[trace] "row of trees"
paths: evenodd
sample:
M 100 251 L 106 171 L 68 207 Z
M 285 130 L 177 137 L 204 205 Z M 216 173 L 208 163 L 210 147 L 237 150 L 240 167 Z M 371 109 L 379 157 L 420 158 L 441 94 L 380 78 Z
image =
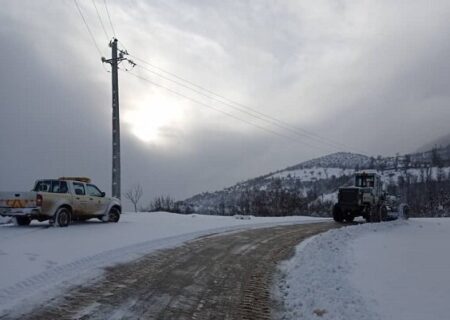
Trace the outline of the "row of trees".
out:
M 124 195 L 133 205 L 135 210 L 152 212 L 157 211 L 165 211 L 189 214 L 195 212 L 216 215 L 232 215 L 237 214 L 263 216 L 279 216 L 300 214 L 317 215 L 328 215 L 334 199 L 324 199 L 323 195 L 335 191 L 340 187 L 352 184 L 351 176 L 344 175 L 337 177 L 328 177 L 315 181 L 303 182 L 294 177 L 279 178 L 256 180 L 251 183 L 243 183 L 235 187 L 212 193 L 204 193 L 185 202 L 178 202 L 169 196 L 159 196 L 152 200 L 148 205 L 139 207 L 139 202 L 143 194 L 142 186 L 136 185 Z M 450 214 L 450 172 L 442 166 L 434 167 L 429 164 L 418 169 L 409 169 L 404 167 L 392 173 L 386 187 L 389 194 L 399 196 L 402 202 L 408 203 L 411 209 L 411 214 L 417 216 Z
M 163 211 L 167 212 L 180 213 L 180 209 L 179 202 L 177 202 L 172 198 L 169 196 L 160 196 L 155 198 L 147 205 L 147 206 L 141 209 L 141 211 L 148 212 L 152 212 Z
M 178 202 L 169 196 L 160 196 L 153 199 L 147 206 L 139 207 L 140 200 L 143 195 L 143 190 L 141 185 L 135 185 L 125 194 L 125 198 L 130 201 L 133 205 L 135 212 L 139 211 L 150 212 L 163 211 L 188 214 L 194 212 L 216 215 L 232 215 L 236 214 L 266 216 L 282 216 L 308 213 L 308 204 L 317 197 L 322 188 L 326 188 L 325 183 L 321 188 L 318 183 L 314 183 L 315 187 L 308 191 L 306 195 L 302 193 L 300 187 L 295 183 L 288 188 L 282 183 L 281 179 L 278 178 L 273 180 L 267 190 L 261 189 L 256 187 L 240 190 L 232 196 L 223 194 L 213 199 L 210 205 L 206 206 L 203 205 L 197 206 L 191 203 Z M 338 179 L 331 179 L 332 183 L 339 185 Z
M 427 167 L 421 169 L 419 177 L 408 174 L 399 177 L 397 184 L 389 183 L 387 189 L 389 193 L 398 195 L 402 201 L 408 203 L 411 209 L 412 216 L 435 216 L 450 215 L 450 171 L 447 175 L 443 169 L 444 168 L 437 168 L 437 171 L 433 172 L 433 168 Z
M 385 170 L 395 169 L 394 170 L 414 168 L 430 167 L 439 167 L 450 166 L 450 144 L 449 146 L 438 148 L 436 147 L 429 151 L 420 153 L 401 155 L 397 153 L 395 157 L 390 157 L 386 158 L 381 156 L 374 157 L 370 157 L 367 167 L 369 169 L 376 169 L 382 172 Z M 358 167 L 357 170 L 361 168 Z
M 140 184 L 136 184 L 127 191 L 124 196 L 128 200 L 132 203 L 135 212 L 139 211 L 150 212 L 162 211 L 173 212 L 177 213 L 180 212 L 179 203 L 177 202 L 169 196 L 160 196 L 153 199 L 147 206 L 143 207 L 138 207 L 140 201 L 143 195 L 143 189 Z
M 193 211 L 206 214 L 217 215 L 232 215 L 237 214 L 261 216 L 281 216 L 301 214 L 318 215 L 328 215 L 330 205 L 323 209 L 323 202 L 313 205 L 313 201 L 325 193 L 335 189 L 344 184 L 348 183 L 349 176 L 342 176 L 338 178 L 331 176 L 330 178 L 311 182 L 302 182 L 293 177 L 282 178 L 274 178 L 268 184 L 266 180 L 250 185 L 242 185 L 237 189 L 226 192 L 223 191 L 211 194 L 205 194 L 198 202 L 196 200 L 182 204 L 180 208 L 183 213 L 189 213 Z

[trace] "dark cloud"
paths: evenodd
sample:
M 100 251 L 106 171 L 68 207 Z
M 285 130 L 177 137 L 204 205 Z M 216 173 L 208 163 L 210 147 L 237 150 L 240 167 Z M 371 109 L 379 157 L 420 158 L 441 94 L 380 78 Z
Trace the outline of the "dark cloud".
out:
M 429 141 L 448 133 L 450 68 L 447 32 L 450 26 L 450 3 L 436 0 L 431 6 L 422 1 L 392 2 L 316 1 L 312 3 L 292 1 L 207 1 L 110 1 L 108 3 L 120 44 L 134 55 L 239 102 L 291 124 L 344 143 L 352 150 L 363 150 L 372 155 L 410 152 Z M 109 193 L 111 164 L 111 135 L 110 76 L 99 63 L 100 58 L 72 1 L 4 1 L 0 9 L 2 54 L 0 80 L 0 190 L 25 189 L 37 178 L 64 175 L 89 175 Z M 205 190 L 218 189 L 245 179 L 339 149 L 297 136 L 297 142 L 275 136 L 180 97 L 121 72 L 120 83 L 122 139 L 123 190 L 136 183 L 143 184 L 147 201 L 155 195 L 168 194 L 183 198 Z M 276 131 L 280 130 L 214 100 L 202 96 L 136 67 L 133 72 L 213 107 Z M 78 1 L 94 34 L 102 55 L 109 56 L 109 48 L 91 1 Z M 97 1 L 108 31 L 112 36 L 102 2 Z M 143 142 L 144 137 L 157 134 L 159 139 Z

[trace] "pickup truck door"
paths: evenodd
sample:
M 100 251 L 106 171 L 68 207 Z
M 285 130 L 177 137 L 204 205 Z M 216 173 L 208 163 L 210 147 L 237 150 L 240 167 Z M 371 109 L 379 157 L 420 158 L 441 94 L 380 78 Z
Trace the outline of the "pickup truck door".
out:
M 89 199 L 90 197 L 86 195 L 86 192 L 84 183 L 78 182 L 73 182 L 73 188 L 74 192 L 73 199 L 73 212 L 74 216 L 79 217 L 85 216 L 90 214 L 90 201 Z
M 101 192 L 95 185 L 91 184 L 86 184 L 86 191 L 89 197 L 90 205 L 91 211 L 92 209 L 92 214 L 97 215 L 103 215 L 105 212 L 107 208 L 108 203 L 109 203 L 108 199 L 104 199 L 104 193 Z

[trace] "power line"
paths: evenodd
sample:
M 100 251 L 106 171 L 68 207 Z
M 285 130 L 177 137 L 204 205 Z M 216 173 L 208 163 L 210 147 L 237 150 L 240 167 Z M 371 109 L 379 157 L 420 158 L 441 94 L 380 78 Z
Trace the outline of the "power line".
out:
M 116 37 L 116 33 L 111 19 L 107 4 L 106 0 L 104 0 L 104 3 L 106 10 L 109 21 L 114 37 L 115 39 Z
M 314 137 L 311 137 L 306 134 L 299 133 L 298 131 L 294 130 L 289 126 L 280 124 L 278 120 L 270 117 L 258 112 L 252 112 L 245 108 L 238 106 L 234 105 L 229 102 L 224 98 L 220 98 L 224 100 L 217 99 L 214 95 L 209 95 L 199 90 L 193 88 L 175 80 L 169 78 L 163 75 L 145 67 L 141 65 L 136 65 L 149 72 L 158 76 L 163 79 L 170 81 L 178 85 L 188 89 L 196 93 L 204 96 L 208 98 L 216 101 L 228 106 L 228 107 L 232 108 L 268 124 L 270 124 L 282 129 L 287 130 L 296 135 L 305 138 L 314 139 Z M 320 143 L 325 144 L 329 146 L 335 148 L 339 147 L 337 145 L 326 141 L 319 141 Z
M 346 145 L 321 136 L 313 132 L 300 128 L 295 127 L 285 122 L 266 114 L 247 106 L 229 99 L 224 96 L 192 82 L 177 75 L 154 65 L 142 59 L 132 55 L 129 55 L 141 62 L 165 73 L 190 85 L 190 86 L 170 78 L 152 70 L 142 66 L 139 66 L 147 71 L 152 73 L 166 80 L 170 81 L 201 95 L 219 102 L 259 120 L 285 130 L 287 130 L 303 138 L 308 138 L 337 149 L 341 148 L 342 146 L 347 147 Z M 74 1 L 80 15 L 99 54 L 102 55 L 94 36 L 76 0 Z M 229 113 L 219 109 L 213 108 L 215 110 L 223 113 L 234 118 L 260 128 L 261 129 L 275 133 L 275 131 L 266 128 L 249 121 L 239 118 Z M 106 37 L 108 36 L 97 7 L 94 0 L 91 0 L 95 8 L 97 15 Z M 115 31 L 109 12 L 106 0 L 104 2 L 111 28 L 115 37 Z M 176 91 L 170 89 L 159 85 L 159 86 L 175 93 Z M 290 138 L 292 137 L 288 136 L 277 133 L 275 134 Z M 191 87 L 199 88 L 202 91 L 200 91 Z M 193 99 L 186 96 L 183 97 L 193 100 Z M 304 144 L 311 145 L 303 141 Z M 208 95 L 204 93 L 204 92 L 210 93 Z M 195 100 L 194 102 L 198 103 L 200 102 Z M 156 83 L 152 82 L 152 84 L 157 85 Z
M 328 138 L 323 137 L 315 133 L 302 128 L 300 128 L 291 125 L 283 121 L 261 112 L 245 105 L 232 100 L 222 95 L 212 91 L 204 87 L 163 69 L 140 58 L 133 55 L 129 55 L 137 61 L 139 61 L 151 67 L 186 83 L 193 87 L 197 88 L 214 96 L 212 97 L 177 81 L 169 78 L 161 74 L 140 65 L 140 67 L 162 78 L 175 83 L 186 88 L 220 102 L 230 107 L 257 118 L 267 123 L 269 123 L 285 130 L 287 130 L 299 136 L 308 138 L 338 149 L 343 147 L 352 149 L 364 153 L 365 152 Z M 217 97 L 223 100 L 217 100 Z
M 167 87 L 150 80 L 150 79 L 141 76 L 132 72 L 125 72 L 139 79 L 147 82 L 157 87 L 162 88 L 171 93 L 178 96 L 193 102 L 197 104 L 207 108 L 223 114 L 234 119 L 242 122 L 267 132 L 283 138 L 289 139 L 297 143 L 308 146 L 312 148 L 318 148 L 324 150 L 324 148 L 319 146 L 310 144 L 304 141 L 301 141 L 291 136 L 286 135 L 265 127 L 252 122 L 241 118 L 233 114 L 212 106 L 193 98 Z
M 91 30 L 81 10 L 77 1 L 78 0 L 74 0 L 74 2 L 83 21 L 86 27 L 91 39 L 95 46 L 100 56 L 102 56 L 102 53 L 99 47 Z
M 132 55 L 131 56 L 136 60 L 140 61 L 158 70 L 168 74 L 176 78 L 202 90 L 209 93 L 214 95 L 228 102 L 239 106 L 259 115 L 277 122 L 287 126 L 292 127 L 292 126 L 280 120 L 249 107 L 242 104 L 234 101 L 223 96 L 204 87 L 194 83 L 188 80 L 178 76 L 175 74 L 165 70 L 150 63 L 144 60 Z M 321 137 L 314 133 L 308 131 L 304 129 L 299 129 L 308 134 L 313 135 L 317 137 Z M 298 129 L 295 127 L 292 128 L 297 131 Z M 336 144 L 340 144 L 339 142 L 335 142 Z
M 126 72 L 135 77 L 144 81 L 148 82 L 153 85 L 166 90 L 173 94 L 191 101 L 197 104 L 201 105 L 205 107 L 226 115 L 236 120 L 243 122 L 247 124 L 258 128 L 265 131 L 276 135 L 280 137 L 290 139 L 298 143 L 304 143 L 291 137 L 272 130 L 236 116 L 231 113 L 227 112 L 209 105 L 205 103 L 183 94 L 164 86 L 152 81 L 149 79 L 136 74 L 132 72 Z M 316 146 L 305 143 L 311 147 L 316 147 Z
M 109 41 L 109 37 L 107 33 L 106 29 L 104 25 L 98 9 L 96 5 L 95 0 L 92 0 L 92 2 L 95 8 L 97 15 L 97 17 L 100 23 L 104 33 L 107 41 Z
M 227 98 L 204 87 L 194 83 L 175 74 L 165 70 L 133 55 L 130 55 L 136 60 L 148 65 L 186 83 L 203 91 L 202 92 L 165 76 L 152 70 L 142 66 L 139 66 L 147 71 L 152 73 L 162 78 L 175 83 L 199 94 L 219 102 L 266 123 L 270 124 L 282 129 L 287 130 L 303 138 L 308 138 L 337 149 L 348 146 L 330 139 L 324 138 L 312 132 L 300 128 L 294 127 L 287 123 L 249 107 Z M 74 0 L 79 12 L 100 55 L 102 55 L 100 50 L 76 0 Z M 114 35 L 115 37 L 115 32 L 107 5 L 106 0 L 104 2 L 108 17 Z M 104 32 L 107 37 L 107 34 L 103 24 L 94 0 L 92 0 Z M 217 111 L 230 115 L 230 114 L 221 110 L 214 108 Z M 254 123 L 245 120 L 244 122 L 254 125 Z M 238 118 L 233 115 L 234 118 L 242 121 L 244 119 Z M 265 128 L 264 128 L 265 131 L 269 130 L 274 133 L 275 131 Z M 204 92 L 208 93 L 212 95 L 206 95 Z M 313 146 L 305 142 L 306 145 Z M 261 129 L 263 127 L 256 125 Z M 281 135 L 285 137 L 290 137 L 285 135 Z M 223 100 L 220 100 L 215 97 L 217 97 Z M 155 85 L 158 84 L 151 82 Z

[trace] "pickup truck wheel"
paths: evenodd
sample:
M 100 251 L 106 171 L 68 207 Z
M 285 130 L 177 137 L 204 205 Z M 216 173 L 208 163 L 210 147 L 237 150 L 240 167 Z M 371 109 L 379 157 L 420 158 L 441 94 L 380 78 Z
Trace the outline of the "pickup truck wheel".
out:
M 54 222 L 56 226 L 61 227 L 66 227 L 70 224 L 71 220 L 71 215 L 70 210 L 69 210 L 66 208 L 59 208 L 55 215 Z
M 116 208 L 112 208 L 109 213 L 108 215 L 109 217 L 108 222 L 112 222 L 117 223 L 119 221 L 120 217 L 120 210 Z
M 19 226 L 26 226 L 30 224 L 31 223 L 31 219 L 29 217 L 25 216 L 22 217 L 20 216 L 16 217 L 15 218 L 15 224 Z

